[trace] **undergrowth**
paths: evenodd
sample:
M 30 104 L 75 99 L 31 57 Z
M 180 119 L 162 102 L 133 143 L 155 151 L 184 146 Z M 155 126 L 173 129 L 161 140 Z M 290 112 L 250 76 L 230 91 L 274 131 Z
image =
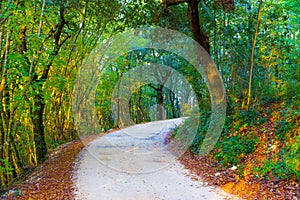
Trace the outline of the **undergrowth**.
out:
M 263 152 L 268 158 L 261 163 L 253 166 L 252 174 L 265 179 L 293 179 L 299 181 L 300 179 L 300 111 L 294 109 L 280 108 L 276 110 L 271 107 L 261 112 L 255 110 L 243 111 L 227 116 L 222 135 L 216 145 L 214 150 L 209 155 L 219 162 L 220 166 L 229 167 L 236 165 L 241 176 L 244 174 L 243 170 L 246 165 L 245 158 L 255 153 L 257 146 L 270 145 L 272 149 L 272 142 L 278 141 L 278 151 L 274 152 Z M 209 113 L 202 113 L 199 118 L 199 125 L 196 133 L 190 146 L 190 149 L 196 154 L 198 154 L 207 131 L 208 127 Z M 182 126 L 186 127 L 187 132 L 191 124 L 197 121 L 195 117 L 186 120 Z M 173 136 L 183 140 L 184 134 L 178 137 L 178 133 L 175 129 Z M 270 129 L 269 125 L 275 128 L 275 134 L 268 133 Z M 262 142 L 262 134 L 265 134 L 267 142 L 266 144 Z M 277 113 L 276 120 L 270 117 L 276 113 Z

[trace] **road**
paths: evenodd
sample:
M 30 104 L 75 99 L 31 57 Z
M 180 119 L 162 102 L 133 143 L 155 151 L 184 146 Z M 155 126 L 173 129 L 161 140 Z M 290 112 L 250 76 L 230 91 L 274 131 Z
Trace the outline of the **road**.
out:
M 117 131 L 98 138 L 94 140 L 86 146 L 80 154 L 77 169 L 74 173 L 74 180 L 76 185 L 76 189 L 75 193 L 76 199 L 99 200 L 171 200 L 231 199 L 229 195 L 222 191 L 216 188 L 209 187 L 199 180 L 187 170 L 179 162 L 165 143 L 165 139 L 168 132 L 182 122 L 183 118 L 178 119 L 168 120 L 140 124 Z

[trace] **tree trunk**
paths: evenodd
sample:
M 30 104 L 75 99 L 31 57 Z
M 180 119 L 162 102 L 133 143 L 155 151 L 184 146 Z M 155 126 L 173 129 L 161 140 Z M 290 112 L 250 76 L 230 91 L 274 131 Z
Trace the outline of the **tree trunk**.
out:
M 199 19 L 199 15 L 198 6 L 199 3 L 198 0 L 189 0 L 187 1 L 188 5 L 188 16 L 194 37 L 195 40 L 209 53 L 210 53 L 209 37 L 206 34 L 201 28 L 201 23 Z
M 44 122 L 43 115 L 45 108 L 45 101 L 43 95 L 43 87 L 45 83 L 48 78 L 49 72 L 55 58 L 58 54 L 61 47 L 70 37 L 68 34 L 61 42 L 61 38 L 63 31 L 63 29 L 66 23 L 64 16 L 65 12 L 65 6 L 63 2 L 60 7 L 60 18 L 58 23 L 56 26 L 56 30 L 53 36 L 54 41 L 55 45 L 53 48 L 52 52 L 48 59 L 48 62 L 44 69 L 40 78 L 39 79 L 35 71 L 35 66 L 30 68 L 30 73 L 32 76 L 31 85 L 33 88 L 31 89 L 35 92 L 33 100 L 33 105 L 31 108 L 32 119 L 34 135 L 34 139 L 36 148 L 37 159 L 40 164 L 43 161 L 46 154 L 47 154 L 47 150 L 45 138 L 44 127 Z
M 261 16 L 262 0 L 260 0 L 258 9 L 257 24 L 254 36 L 252 48 L 251 52 L 250 65 L 249 81 L 248 90 L 247 106 L 247 110 L 249 110 L 250 106 L 251 99 L 252 93 L 252 80 L 253 76 L 254 58 L 255 48 L 259 31 L 260 22 Z
M 163 93 L 162 89 L 163 91 L 163 87 L 162 85 L 158 85 L 158 87 L 156 91 L 157 91 L 157 116 L 158 120 L 162 120 L 163 118 Z
M 174 91 L 173 93 L 170 89 L 169 93 L 171 94 L 169 94 L 171 106 L 171 112 L 172 118 L 177 118 L 177 116 L 175 110 L 175 96 Z
M 9 170 L 7 164 L 3 163 L 4 159 L 9 162 L 10 156 L 9 149 L 10 151 L 9 144 L 10 146 L 9 139 L 10 139 L 8 122 L 9 118 L 9 108 L 7 102 L 9 100 L 7 88 L 7 73 L 9 61 L 10 46 L 11 36 L 11 31 L 7 31 L 6 36 L 5 42 L 4 57 L 4 61 L 2 67 L 2 74 L 0 86 L 0 124 L 1 122 L 0 129 L 0 140 L 1 144 L 0 153 L 0 159 L 3 159 L 0 163 L 1 165 L 4 164 L 4 169 L 6 170 L 0 170 L 0 176 L 2 184 L 3 185 L 5 185 L 10 182 L 11 176 L 7 173 Z
M 32 120 L 34 136 L 34 140 L 35 144 L 37 161 L 40 163 L 43 162 L 44 158 L 47 153 L 47 145 L 46 147 L 44 128 L 43 121 L 44 123 L 43 116 L 45 104 L 43 96 L 41 89 L 37 89 L 37 94 L 34 95 L 34 105 L 31 109 Z

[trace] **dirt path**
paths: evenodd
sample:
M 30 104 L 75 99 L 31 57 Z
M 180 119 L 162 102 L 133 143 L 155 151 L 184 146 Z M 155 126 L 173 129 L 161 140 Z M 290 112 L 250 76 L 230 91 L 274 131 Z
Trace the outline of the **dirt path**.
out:
M 143 124 L 134 126 L 120 130 L 98 138 L 90 143 L 81 152 L 79 156 L 80 161 L 75 176 L 76 189 L 75 198 L 80 199 L 130 200 L 157 199 L 175 200 L 226 199 L 231 198 L 227 194 L 218 189 L 207 186 L 196 178 L 192 179 L 189 173 L 170 151 L 165 144 L 165 138 L 168 132 L 178 124 L 182 123 L 182 119 L 174 119 Z

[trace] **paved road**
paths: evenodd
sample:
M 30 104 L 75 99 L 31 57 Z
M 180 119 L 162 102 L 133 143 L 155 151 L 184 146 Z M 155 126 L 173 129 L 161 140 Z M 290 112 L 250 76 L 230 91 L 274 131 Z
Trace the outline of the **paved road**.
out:
M 77 189 L 75 193 L 76 199 L 101 200 L 178 200 L 224 199 L 228 198 L 226 194 L 220 190 L 205 186 L 201 181 L 197 181 L 188 176 L 189 172 L 177 160 L 165 144 L 165 138 L 168 132 L 177 125 L 183 122 L 181 118 L 177 119 L 160 121 L 137 125 L 114 132 L 98 138 L 85 147 L 79 156 L 79 162 L 78 169 L 75 173 L 74 177 Z

